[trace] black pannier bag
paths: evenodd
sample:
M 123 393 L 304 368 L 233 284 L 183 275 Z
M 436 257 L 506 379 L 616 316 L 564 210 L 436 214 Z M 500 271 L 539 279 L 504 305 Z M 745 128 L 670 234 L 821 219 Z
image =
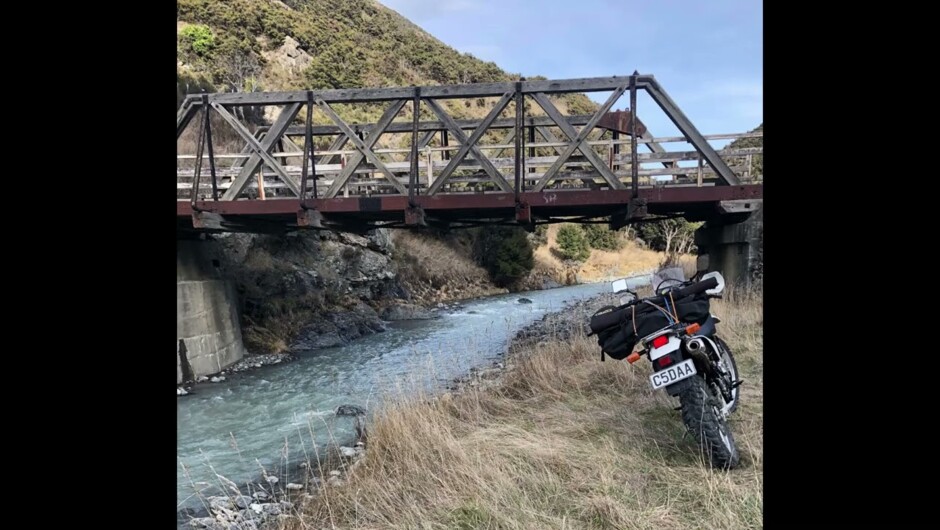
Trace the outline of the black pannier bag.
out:
M 661 310 L 649 304 L 641 303 L 633 306 L 607 307 L 601 309 L 590 318 L 590 331 L 597 336 L 598 343 L 603 353 L 617 360 L 625 359 L 632 351 L 638 339 L 655 332 L 669 325 L 671 321 Z M 710 314 L 709 298 L 703 294 L 689 296 L 675 301 L 675 309 L 681 322 L 703 324 Z M 662 299 L 653 302 L 665 311 L 666 305 Z

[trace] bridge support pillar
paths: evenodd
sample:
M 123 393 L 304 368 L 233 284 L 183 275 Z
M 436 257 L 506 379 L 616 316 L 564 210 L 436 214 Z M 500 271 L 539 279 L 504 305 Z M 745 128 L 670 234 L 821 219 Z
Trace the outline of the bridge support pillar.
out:
M 532 217 L 530 204 L 523 202 L 516 202 L 516 220 L 518 224 L 528 232 L 534 232 L 535 228 Z
M 297 223 L 299 227 L 322 229 L 323 227 L 323 214 L 314 209 L 300 209 L 297 213 Z
M 194 212 L 192 215 L 192 221 L 193 227 L 197 229 L 222 230 L 226 222 L 224 216 L 210 212 Z
M 177 340 L 178 384 L 199 376 L 216 373 L 241 359 L 246 353 L 243 343 L 238 315 L 236 292 L 233 285 L 221 275 L 221 250 L 215 242 L 202 240 L 178 240 L 177 245 Z
M 427 225 L 425 217 L 425 213 L 421 206 L 417 205 L 415 206 L 408 206 L 405 210 L 405 224 L 409 226 L 419 226 L 426 227 Z
M 618 230 L 629 224 L 632 220 L 641 219 L 648 215 L 647 203 L 647 199 L 633 198 L 628 204 L 625 212 L 618 214 L 612 215 L 610 220 L 609 227 L 612 230 Z
M 752 201 L 748 206 L 735 204 L 721 205 L 726 214 L 706 222 L 704 226 L 695 232 L 695 241 L 699 248 L 698 270 L 704 272 L 719 271 L 730 285 L 741 287 L 749 287 L 762 280 L 762 248 L 763 236 L 762 205 L 757 201 Z

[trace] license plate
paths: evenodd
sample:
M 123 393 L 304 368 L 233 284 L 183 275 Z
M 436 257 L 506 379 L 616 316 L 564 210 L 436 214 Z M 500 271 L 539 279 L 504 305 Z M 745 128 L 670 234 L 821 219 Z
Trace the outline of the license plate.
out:
M 698 373 L 691 358 L 654 374 L 650 376 L 651 383 L 654 390 L 667 386 L 692 376 Z

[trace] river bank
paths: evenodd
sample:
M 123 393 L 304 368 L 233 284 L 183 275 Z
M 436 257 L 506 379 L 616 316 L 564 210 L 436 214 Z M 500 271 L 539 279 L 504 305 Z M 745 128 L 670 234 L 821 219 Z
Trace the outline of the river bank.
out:
M 338 407 L 349 404 L 361 406 L 371 413 L 381 410 L 381 402 L 404 395 L 443 392 L 453 379 L 498 362 L 516 332 L 547 314 L 607 289 L 607 285 L 587 285 L 499 296 L 462 302 L 460 307 L 439 309 L 435 319 L 389 322 L 385 332 L 367 336 L 338 347 L 296 352 L 291 360 L 231 375 L 219 383 L 200 383 L 193 393 L 178 401 L 179 508 L 203 509 L 201 498 L 225 494 L 218 489 L 222 476 L 237 483 L 246 491 L 259 485 L 259 466 L 280 479 L 279 485 L 305 482 L 294 474 L 314 454 L 313 447 L 355 444 L 354 420 L 334 415 Z
M 589 333 L 588 324 L 590 316 L 602 306 L 619 303 L 618 297 L 610 293 L 604 293 L 586 300 L 579 300 L 562 310 L 549 313 L 520 330 L 514 335 L 506 350 L 487 368 L 473 369 L 465 376 L 454 379 L 447 390 L 458 393 L 471 389 L 483 390 L 499 386 L 503 381 L 503 374 L 508 370 L 512 370 L 514 365 L 536 350 L 537 346 L 549 342 L 561 342 L 569 340 L 573 336 L 581 337 Z
M 354 433 L 331 435 L 328 447 L 313 447 L 299 460 L 284 462 L 275 469 L 262 473 L 247 484 L 237 486 L 221 474 L 214 479 L 230 486 L 214 493 L 202 496 L 201 507 L 184 509 L 180 513 L 180 525 L 213 529 L 237 523 L 240 528 L 253 528 L 258 524 L 285 521 L 299 503 L 308 501 L 324 487 L 341 487 L 359 466 L 366 451 L 367 433 L 365 416 L 357 416 L 358 413 L 369 413 L 354 406 L 343 405 L 336 408 L 337 418 L 346 417 L 349 423 L 358 423 Z M 575 300 L 570 304 L 562 302 L 563 311 L 552 311 L 515 332 L 503 347 L 492 350 L 488 364 L 471 366 L 462 376 L 451 379 L 443 385 L 442 391 L 472 388 L 481 382 L 487 382 L 499 375 L 508 361 L 507 352 L 522 343 L 552 336 L 558 337 L 561 329 L 585 315 L 590 309 L 589 300 Z M 485 317 L 486 310 L 478 305 L 489 303 L 485 298 L 467 302 L 468 306 L 442 308 L 436 312 L 436 318 Z M 537 300 L 515 295 L 505 301 L 512 307 L 524 308 L 538 303 L 539 293 L 525 293 Z M 190 480 L 194 489 L 208 488 L 210 482 Z M 280 355 L 284 363 L 299 357 Z M 237 372 L 232 368 L 230 377 L 238 377 Z M 506 314 L 505 308 L 491 313 Z M 608 300 L 611 296 L 605 295 L 599 299 Z M 256 375 L 244 374 L 249 379 Z M 224 378 L 220 383 L 233 380 Z M 194 395 L 199 396 L 198 388 Z
M 742 456 L 742 467 L 729 473 L 711 471 L 699 458 L 693 442 L 684 436 L 673 398 L 648 390 L 648 365 L 600 360 L 596 341 L 584 336 L 586 318 L 613 297 L 605 294 L 548 315 L 516 333 L 505 358 L 456 382 L 457 389 L 432 400 L 424 395 L 387 404 L 369 428 L 366 454 L 342 480 L 298 502 L 292 516 L 280 521 L 282 529 L 316 528 L 441 527 L 567 528 L 573 526 L 685 528 L 689 527 L 748 528 L 762 525 L 762 296 L 753 294 L 714 302 L 712 310 L 723 319 L 718 331 L 734 351 L 743 379 L 741 406 L 731 421 Z

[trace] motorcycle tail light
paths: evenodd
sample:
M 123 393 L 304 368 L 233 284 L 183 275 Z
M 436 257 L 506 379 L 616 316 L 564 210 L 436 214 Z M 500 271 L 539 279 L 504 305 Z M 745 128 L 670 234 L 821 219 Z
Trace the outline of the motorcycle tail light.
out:
M 659 358 L 657 361 L 660 367 L 665 367 L 671 364 L 672 364 L 672 359 L 670 355 L 666 355 L 664 356 Z
M 654 348 L 658 348 L 663 346 L 667 344 L 668 342 L 668 336 L 664 335 L 660 335 L 662 336 L 657 337 L 652 340 L 652 344 Z

